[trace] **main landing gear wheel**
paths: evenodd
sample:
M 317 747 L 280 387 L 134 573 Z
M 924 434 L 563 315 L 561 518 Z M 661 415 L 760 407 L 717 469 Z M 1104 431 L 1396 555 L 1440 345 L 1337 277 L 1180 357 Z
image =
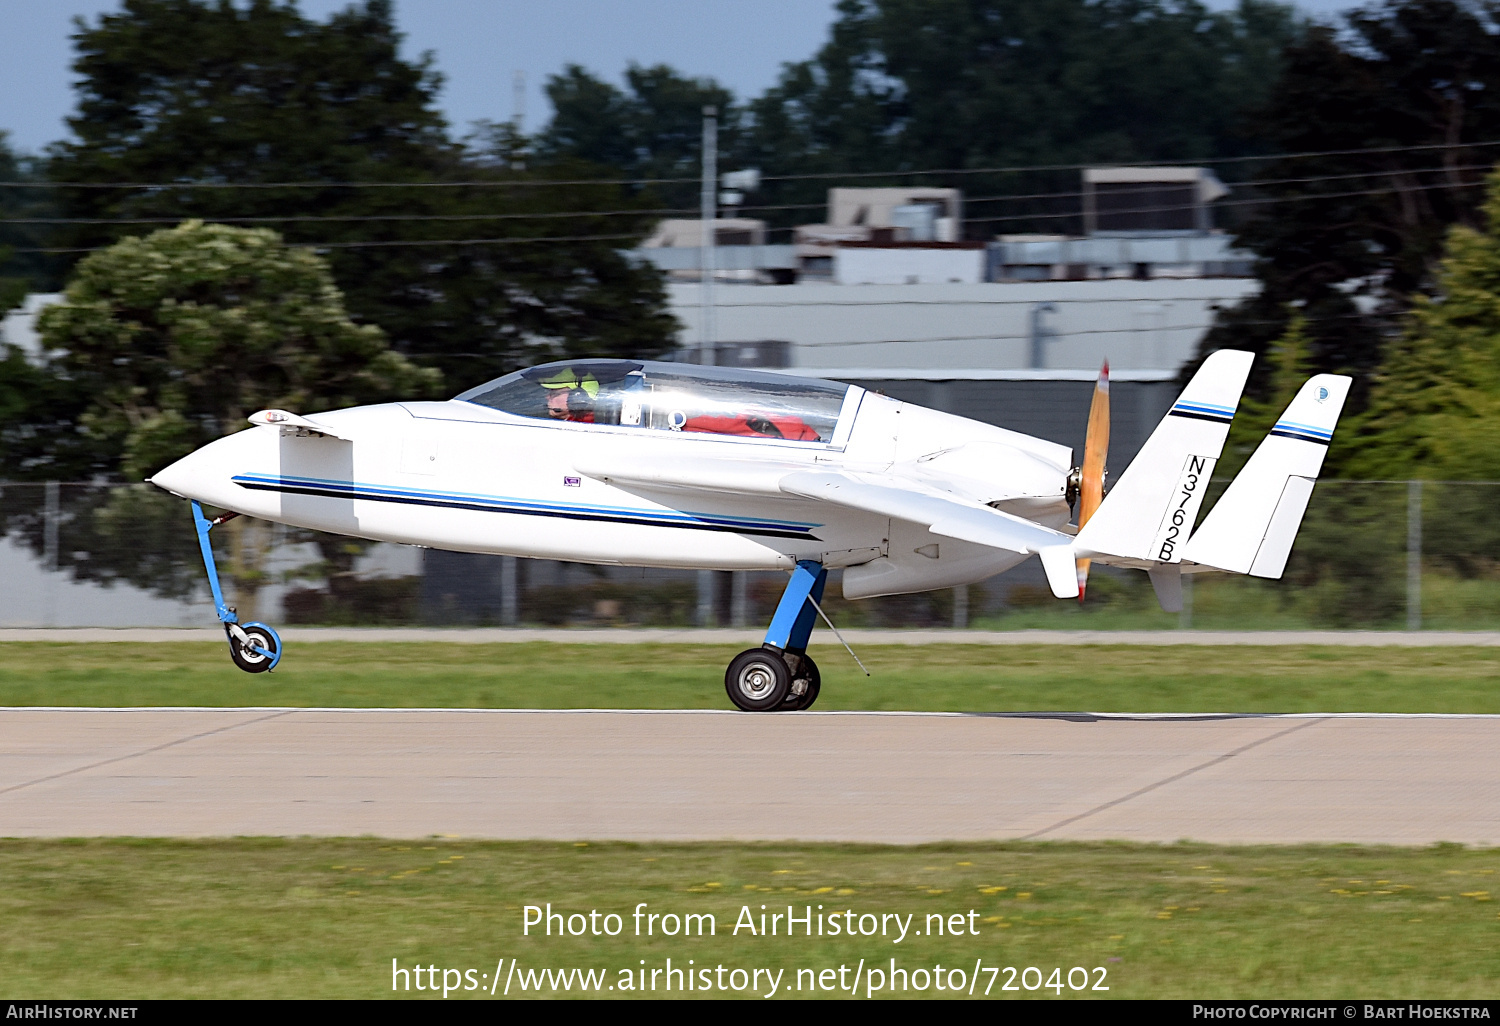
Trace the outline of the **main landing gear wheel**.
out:
M 246 641 L 242 641 L 227 629 L 231 657 L 236 666 L 247 672 L 254 673 L 267 671 L 274 665 L 279 648 L 279 639 L 274 630 L 262 624 L 252 623 L 243 626 Z
M 811 707 L 820 693 L 820 674 L 816 663 L 806 654 L 797 655 L 787 652 L 784 656 L 791 673 L 792 682 L 787 695 L 780 707 L 780 711 L 801 711 Z
M 731 661 L 725 675 L 726 690 L 731 701 L 741 710 L 754 712 L 776 710 L 786 699 L 791 689 L 792 675 L 780 653 L 766 648 L 756 648 L 742 652 Z

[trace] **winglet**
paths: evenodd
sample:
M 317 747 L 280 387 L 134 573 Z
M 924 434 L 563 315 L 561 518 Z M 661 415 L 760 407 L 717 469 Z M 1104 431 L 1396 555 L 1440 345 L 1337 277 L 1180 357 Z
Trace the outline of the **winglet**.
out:
M 1222 570 L 1275 579 L 1282 574 L 1351 383 L 1351 377 L 1321 373 L 1308 380 L 1189 541 L 1181 555 L 1184 560 Z

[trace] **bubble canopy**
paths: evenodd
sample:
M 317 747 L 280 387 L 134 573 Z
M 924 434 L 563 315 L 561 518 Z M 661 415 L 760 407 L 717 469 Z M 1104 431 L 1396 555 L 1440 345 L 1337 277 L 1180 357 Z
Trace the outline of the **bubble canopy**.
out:
M 830 442 L 850 385 L 746 369 L 709 367 L 653 361 L 583 359 L 551 363 L 512 373 L 463 392 L 454 400 L 473 403 L 520 417 L 791 441 Z

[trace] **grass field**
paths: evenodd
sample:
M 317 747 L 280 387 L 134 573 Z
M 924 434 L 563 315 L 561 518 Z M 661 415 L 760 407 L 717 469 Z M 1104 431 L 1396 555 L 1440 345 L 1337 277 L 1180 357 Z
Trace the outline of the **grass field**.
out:
M 1141 847 L 1116 844 L 995 844 L 888 848 L 797 845 L 592 845 L 431 841 L 233 839 L 220 841 L 0 841 L 0 962 L 6 997 L 391 997 L 392 963 L 473 971 L 485 987 L 498 959 L 517 959 L 517 970 L 603 969 L 606 988 L 623 970 L 683 965 L 784 969 L 779 997 L 797 996 L 797 970 L 866 966 L 917 968 L 1038 967 L 1044 982 L 1054 969 L 1086 968 L 1089 988 L 1102 979 L 1109 992 L 1061 990 L 1064 997 L 1493 997 L 1500 982 L 1500 903 L 1491 901 L 1500 854 L 1445 846 L 1430 849 Z M 964 936 L 935 936 L 879 937 L 765 937 L 731 932 L 745 905 L 758 920 L 762 903 L 771 913 L 787 907 L 913 916 L 909 928 L 922 931 L 931 914 L 962 915 Z M 522 906 L 550 902 L 556 911 L 622 915 L 619 937 L 522 937 Z M 714 936 L 634 937 L 630 913 L 642 901 L 650 913 L 713 913 Z M 1001 991 L 1008 977 L 980 973 L 976 994 L 993 978 L 992 998 L 1027 995 Z M 535 996 L 512 979 L 510 997 Z M 458 991 L 449 998 L 490 996 L 484 990 Z M 1029 995 L 1055 998 L 1045 986 Z
M 733 648 L 701 645 L 630 645 L 371 643 L 293 644 L 276 673 L 249 675 L 232 668 L 222 643 L 76 644 L 10 642 L 0 644 L 0 705 L 436 707 L 539 708 L 727 708 L 721 676 Z M 842 649 L 821 644 L 812 650 L 825 680 L 818 709 L 998 711 L 1023 710 L 1299 712 L 1332 711 L 1500 713 L 1500 648 L 1443 648 L 1043 646 L 884 646 L 860 651 L 875 676 L 865 679 Z

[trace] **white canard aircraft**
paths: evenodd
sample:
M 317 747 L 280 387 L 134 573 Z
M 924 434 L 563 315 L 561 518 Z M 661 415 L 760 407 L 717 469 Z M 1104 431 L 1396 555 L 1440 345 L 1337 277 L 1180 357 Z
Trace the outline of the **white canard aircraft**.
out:
M 453 550 L 604 564 L 725 570 L 784 570 L 791 575 L 762 645 L 735 656 L 726 672 L 726 691 L 743 710 L 805 709 L 819 695 L 820 673 L 806 651 L 829 568 L 843 568 L 843 595 L 853 600 L 975 583 L 1038 555 L 1054 596 L 1078 598 L 1090 561 L 1146 569 L 1164 609 L 1181 608 L 1181 573 L 1213 571 L 1280 577 L 1347 392 L 1349 378 L 1324 374 L 1311 378 L 1202 524 L 1192 529 L 1250 368 L 1252 354 L 1223 349 L 1208 357 L 1108 495 L 1102 495 L 1108 426 L 1107 365 L 1096 390 L 1082 468 L 1066 446 L 892 399 L 851 385 L 770 372 L 634 360 L 580 359 L 553 363 L 502 376 L 445 402 L 392 403 L 303 416 L 272 409 L 249 417 L 254 427 L 214 441 L 156 474 L 151 482 L 191 501 L 202 554 L 234 663 L 250 672 L 273 669 L 283 656 L 280 637 L 264 623 L 241 624 L 222 596 L 208 535 L 213 526 L 237 515 L 367 539 Z M 228 511 L 212 521 L 202 513 L 203 503 Z

